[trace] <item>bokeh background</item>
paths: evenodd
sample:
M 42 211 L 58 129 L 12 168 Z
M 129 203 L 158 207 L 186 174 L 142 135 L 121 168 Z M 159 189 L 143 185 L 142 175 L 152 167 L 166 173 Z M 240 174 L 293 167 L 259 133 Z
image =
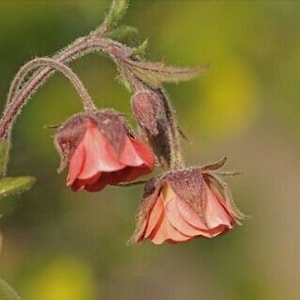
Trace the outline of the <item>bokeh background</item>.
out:
M 300 231 L 299 222 L 300 200 L 300 87 L 300 1 L 150 1 L 132 0 L 124 22 L 139 28 L 139 34 L 127 37 L 126 42 L 135 45 L 149 38 L 148 57 L 153 60 L 162 60 L 176 65 L 191 66 L 211 61 L 212 67 L 205 74 L 192 81 L 166 87 L 176 109 L 180 126 L 192 142 L 182 142 L 188 165 L 199 165 L 217 160 L 227 155 L 229 159 L 225 169 L 242 171 L 242 175 L 228 178 L 235 200 L 241 210 L 251 216 L 242 226 L 221 237 L 212 240 L 198 239 L 183 244 L 155 246 L 149 243 L 128 247 L 125 243 L 133 232 L 135 211 L 141 196 L 141 187 L 121 188 L 108 188 L 101 193 L 71 192 L 65 185 L 65 173 L 58 175 L 56 171 L 59 160 L 53 145 L 53 132 L 43 126 L 59 123 L 81 110 L 81 103 L 67 80 L 58 74 L 51 78 L 34 96 L 19 118 L 13 130 L 13 144 L 9 169 L 10 175 L 35 175 L 38 180 L 32 189 L 21 196 L 7 198 L 0 202 L 0 226 L 4 239 L 0 262 L 0 276 L 6 280 L 27 300 L 128 300 L 181 300 L 263 300 L 300 299 Z M 79 36 L 86 34 L 100 23 L 110 1 L 2 1 L 0 3 L 0 98 L 3 106 L 11 79 L 22 64 L 34 57 L 51 55 Z M 79 59 L 71 65 L 86 85 L 99 107 L 113 107 L 130 115 L 129 94 L 114 78 L 117 74 L 114 65 L 103 56 L 96 54 Z

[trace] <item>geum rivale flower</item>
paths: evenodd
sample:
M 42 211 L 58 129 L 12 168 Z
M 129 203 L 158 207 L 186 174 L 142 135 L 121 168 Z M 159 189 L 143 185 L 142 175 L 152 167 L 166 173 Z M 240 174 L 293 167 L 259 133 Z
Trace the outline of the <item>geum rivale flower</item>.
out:
M 219 163 L 201 168 L 197 168 L 175 171 L 151 180 L 145 185 L 144 198 L 139 209 L 137 217 L 137 227 L 131 241 L 134 243 L 143 241 L 148 239 L 155 244 L 160 244 L 164 242 L 173 243 L 187 241 L 199 236 L 201 237 L 212 238 L 226 232 L 239 224 L 243 216 L 233 203 L 227 186 L 219 177 L 215 175 L 214 169 L 220 167 L 224 162 Z
M 102 189 L 107 185 L 113 185 L 134 180 L 138 177 L 152 171 L 154 167 L 154 155 L 152 151 L 146 144 L 135 138 L 129 128 L 126 124 L 122 116 L 113 110 L 102 110 L 86 113 L 82 113 L 74 116 L 68 120 L 59 127 L 55 136 L 55 144 L 61 157 L 61 163 L 58 172 L 62 171 L 69 163 L 69 170 L 67 178 L 67 185 L 71 187 L 74 191 L 82 189 L 89 191 L 98 191 Z

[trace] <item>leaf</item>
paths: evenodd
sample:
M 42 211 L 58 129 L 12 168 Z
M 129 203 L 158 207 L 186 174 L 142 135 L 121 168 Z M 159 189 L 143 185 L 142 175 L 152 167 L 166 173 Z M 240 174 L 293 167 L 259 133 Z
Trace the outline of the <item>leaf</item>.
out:
M 0 279 L 0 299 L 3 300 L 21 300 L 21 299 L 18 295 L 9 284 L 2 279 Z
M 133 27 L 134 26 L 124 25 L 120 25 L 113 30 L 108 33 L 107 36 L 108 37 L 111 39 L 116 40 L 121 40 L 125 38 L 126 36 L 134 34 L 137 34 L 138 32 L 137 28 Z
M 0 181 L 0 199 L 11 195 L 19 194 L 27 190 L 29 190 L 35 181 L 35 177 L 25 176 L 21 176 L 19 177 L 3 177 Z
M 113 40 L 121 40 L 128 36 L 129 35 L 137 34 L 138 33 L 138 29 L 136 27 L 128 25 L 121 25 L 119 26 L 107 33 L 107 37 Z
M 138 55 L 144 56 L 147 48 L 148 46 L 148 39 L 147 39 L 143 41 L 139 46 L 135 48 L 132 54 L 133 55 L 131 56 Z
M 123 16 L 125 13 L 128 6 L 128 1 L 126 0 L 113 0 L 109 11 L 106 17 L 104 22 L 108 28 L 111 28 L 116 26 L 119 21 Z
M 197 67 L 192 68 L 186 67 L 180 67 L 168 66 L 163 63 L 157 62 L 144 62 L 130 60 L 126 60 L 127 67 L 140 79 L 155 89 L 160 87 L 163 82 L 174 82 L 176 83 L 180 81 L 186 81 L 191 79 L 202 73 L 207 70 L 210 64 L 201 65 Z
M 6 168 L 9 160 L 9 146 L 10 146 L 8 141 L 0 141 L 0 176 L 4 176 L 6 172 Z

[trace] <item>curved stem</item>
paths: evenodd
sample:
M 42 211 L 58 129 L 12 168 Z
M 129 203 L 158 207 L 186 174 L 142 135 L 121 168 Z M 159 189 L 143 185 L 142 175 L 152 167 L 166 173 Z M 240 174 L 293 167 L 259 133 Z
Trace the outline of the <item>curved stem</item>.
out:
M 30 71 L 30 67 L 26 68 L 27 64 L 21 68 L 16 75 L 13 80 L 10 86 L 10 88 L 7 97 L 7 101 L 6 105 L 8 105 L 11 101 L 14 96 L 21 90 L 21 86 L 25 78 L 31 70 Z M 73 56 L 72 54 L 75 53 L 80 52 L 83 43 L 85 43 L 86 39 L 87 38 L 78 38 L 72 45 L 64 49 L 52 58 L 52 59 L 60 62 L 64 62 L 66 59 L 68 62 L 68 56 L 71 54 L 71 58 Z M 53 69 L 46 66 L 47 67 L 41 68 L 32 75 L 31 78 L 32 80 L 38 74 L 42 71 L 46 71 L 47 69 L 48 76 L 52 75 L 54 73 Z M 26 84 L 23 85 L 26 87 Z
M 9 97 L 4 112 L 0 121 L 0 140 L 7 140 L 8 138 L 10 129 L 18 113 L 25 103 L 27 99 L 31 97 L 32 95 L 54 72 L 53 68 L 49 66 L 45 66 L 36 71 L 24 85 L 17 95 L 16 93 L 19 88 L 20 81 L 15 81 L 10 90 Z M 60 63 L 69 62 L 78 58 L 88 53 L 102 51 L 106 53 L 115 61 L 116 57 L 121 58 L 130 56 L 132 49 L 120 43 L 111 40 L 107 38 L 100 38 L 92 33 L 84 38 L 79 38 L 72 44 L 53 57 L 53 60 Z M 14 97 L 14 101 L 10 100 Z
M 48 66 L 64 74 L 70 81 L 73 85 L 76 90 L 83 101 L 85 110 L 92 110 L 96 109 L 95 105 L 81 81 L 78 77 L 72 70 L 72 69 L 62 63 L 56 61 L 56 60 L 49 58 L 36 58 L 29 62 L 22 68 L 21 67 L 20 73 L 25 75 L 26 77 L 25 71 L 29 72 L 37 67 L 42 66 L 40 65 Z M 31 90 L 35 89 L 34 85 L 33 87 L 32 85 Z
M 10 103 L 14 95 L 19 91 L 24 80 L 30 71 L 33 71 L 33 68 L 27 64 L 25 64 L 18 72 L 11 83 L 9 91 L 7 96 L 6 103 L 6 107 Z M 36 67 L 38 67 L 37 65 Z

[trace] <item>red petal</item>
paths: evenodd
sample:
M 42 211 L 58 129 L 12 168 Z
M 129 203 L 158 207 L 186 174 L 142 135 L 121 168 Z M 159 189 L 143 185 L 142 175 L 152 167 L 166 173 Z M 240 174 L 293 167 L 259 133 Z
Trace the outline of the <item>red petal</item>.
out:
M 206 209 L 205 214 L 206 219 L 208 223 L 208 226 L 205 225 L 199 216 L 190 206 L 187 202 L 177 197 L 177 204 L 178 210 L 182 216 L 188 223 L 200 231 L 199 235 L 201 235 L 208 238 L 212 238 L 224 232 L 227 228 L 232 228 L 228 226 L 228 222 L 222 223 L 224 222 L 211 223 L 212 215 L 219 213 L 219 210 L 211 211 L 213 202 L 214 204 L 216 200 L 211 201 L 211 197 L 207 195 L 208 199 L 207 200 L 207 209 L 209 206 L 209 210 Z M 217 217 L 213 216 L 214 221 Z
M 145 238 L 149 238 L 154 244 L 160 244 L 164 242 L 179 242 L 189 240 L 191 237 L 185 235 L 176 230 L 169 222 L 165 213 L 164 207 L 165 199 L 159 196 L 149 215 L 148 223 L 145 234 Z M 163 195 L 164 193 L 160 194 Z
M 80 173 L 83 167 L 84 162 L 86 153 L 85 154 L 85 149 L 82 143 L 80 143 L 74 152 L 70 160 L 68 176 L 67 177 L 67 184 L 68 186 L 72 184 L 74 184 L 73 183 Z
M 89 190 L 88 187 L 97 184 L 98 180 L 99 181 L 101 177 L 102 179 L 102 175 L 101 173 L 97 173 L 97 174 L 92 177 L 91 177 L 87 179 L 76 179 L 72 185 L 71 186 L 72 190 L 75 191 L 83 189 L 88 190 Z
M 194 227 L 189 224 L 182 216 L 179 212 L 177 206 L 176 201 L 177 200 L 173 199 L 166 203 L 166 214 L 167 218 L 171 225 L 181 233 L 187 236 L 193 237 L 199 235 L 205 235 L 205 232 Z
M 138 140 L 131 138 L 130 139 L 137 153 L 141 158 L 144 162 L 145 165 L 149 167 L 150 171 L 151 170 L 154 168 L 155 162 L 155 158 L 152 150 L 149 146 L 142 142 Z
M 164 215 L 163 208 L 163 204 L 160 198 L 158 198 L 153 206 L 153 207 L 150 212 L 148 218 L 147 226 L 144 234 L 144 238 L 148 238 L 152 233 L 155 228 L 155 227 L 159 227 L 160 224 L 163 216 Z
M 171 225 L 168 221 L 166 217 L 164 217 L 161 224 L 155 234 L 149 237 L 154 244 L 161 244 L 166 241 L 167 242 L 172 242 L 170 243 L 177 242 L 182 242 L 191 239 L 191 237 L 183 235 L 173 227 Z
M 210 238 L 212 237 L 212 233 L 210 227 L 209 229 L 201 219 L 196 211 L 194 211 L 190 205 L 185 201 L 179 198 L 178 198 L 176 202 L 178 210 L 187 223 L 199 230 L 199 235 L 201 235 L 205 237 Z
M 233 218 L 234 224 L 235 225 L 238 223 L 235 221 L 233 216 L 236 214 L 234 212 L 229 201 L 226 201 L 217 188 L 216 189 L 213 185 L 209 185 L 209 187 L 211 191 L 217 199 L 219 202 L 224 208 L 229 215 Z
M 84 166 L 79 176 L 80 179 L 85 179 L 95 175 L 98 172 L 107 172 L 116 171 L 126 167 L 118 162 L 117 157 L 113 148 L 108 141 L 100 132 L 96 127 L 89 127 L 86 132 L 83 141 L 86 152 L 86 157 L 85 161 Z
M 141 142 L 135 139 L 127 137 L 125 140 L 123 151 L 121 153 L 120 158 L 120 162 L 128 166 L 138 166 L 145 165 L 150 169 L 148 170 L 152 170 L 154 166 L 154 156 L 151 150 L 148 146 Z
M 101 177 L 99 177 L 98 181 L 91 184 L 86 185 L 85 188 L 88 191 L 92 192 L 96 192 L 101 190 L 108 185 L 115 185 L 119 183 L 120 183 L 118 175 L 119 172 L 115 172 L 107 173 L 105 172 L 101 174 Z
M 138 167 L 127 167 L 119 171 L 115 172 L 114 177 L 115 178 L 114 182 L 109 183 L 113 185 L 123 182 L 129 182 L 134 180 L 140 176 L 147 174 L 150 172 L 149 168 L 145 166 L 142 166 Z
M 127 168 L 114 172 L 105 172 L 101 173 L 101 177 L 100 178 L 99 177 L 97 182 L 93 182 L 92 184 L 87 185 L 85 189 L 92 192 L 99 191 L 105 187 L 107 185 L 116 185 L 123 182 L 135 180 L 136 176 L 134 177 L 131 176 L 131 168 L 127 167 Z M 130 176 L 128 180 L 126 180 L 129 174 L 129 176 Z
M 179 212 L 176 202 L 178 197 L 177 195 L 172 189 L 169 185 L 165 185 L 162 190 L 162 194 L 164 198 L 166 216 L 170 224 L 177 230 L 183 234 L 191 237 L 197 235 L 197 230 L 191 226 L 190 225 L 182 216 Z
M 77 179 L 75 182 L 80 181 L 84 189 L 91 192 L 94 192 L 102 190 L 106 185 L 116 185 L 120 183 L 125 182 L 132 181 L 138 177 L 138 176 L 143 175 L 146 173 L 144 168 L 134 167 L 126 167 L 126 168 L 119 171 L 113 172 L 108 172 L 98 173 L 94 176 L 91 178 L 95 178 L 98 180 L 82 179 Z
M 224 207 L 219 201 L 215 195 L 207 185 L 207 198 L 206 217 L 209 228 L 214 228 L 220 225 L 224 225 L 229 228 L 230 228 L 234 227 L 232 225 L 234 222 L 233 218 L 232 218 Z
M 208 233 L 210 234 L 209 238 L 213 238 L 219 235 L 224 233 L 230 229 L 224 225 L 220 225 L 216 227 L 209 230 Z

